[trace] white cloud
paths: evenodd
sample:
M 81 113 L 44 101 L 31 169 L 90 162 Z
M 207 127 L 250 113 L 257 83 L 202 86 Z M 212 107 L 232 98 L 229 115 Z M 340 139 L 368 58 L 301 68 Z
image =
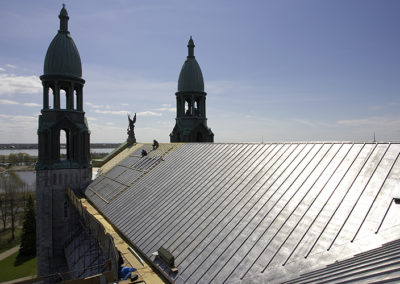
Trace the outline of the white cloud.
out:
M 96 121 L 98 121 L 98 118 L 93 117 L 89 116 L 86 117 L 89 122 Z
M 0 100 L 0 104 L 9 105 L 20 105 L 28 107 L 41 107 L 41 105 L 36 103 L 20 103 L 15 101 L 9 100 Z
M 155 109 L 157 111 L 165 111 L 172 112 L 176 112 L 176 108 L 170 107 L 164 107 Z
M 11 120 L 18 122 L 25 122 L 30 121 L 30 122 L 34 121 L 36 123 L 38 119 L 37 117 L 33 115 L 31 116 L 24 116 L 21 115 L 17 116 L 11 116 Z
M 105 106 L 101 105 L 94 104 L 90 102 L 85 102 L 85 105 L 89 106 L 93 108 L 105 108 L 103 107 Z
M 125 110 L 114 111 L 110 110 L 101 110 L 97 109 L 93 112 L 103 114 L 120 115 L 127 115 L 129 112 Z
M 365 118 L 349 120 L 340 120 L 336 122 L 340 125 L 349 126 L 354 126 L 359 127 L 363 126 L 376 127 L 394 127 L 399 128 L 400 126 L 400 118 L 382 117 L 368 117 L 370 118 Z
M 5 72 L 6 70 L 5 69 L 0 67 L 0 72 Z
M 294 121 L 303 125 L 310 127 L 316 127 L 316 123 L 308 120 L 302 119 L 294 119 Z
M 7 100 L 0 100 L 0 104 L 11 105 L 18 105 L 19 103 L 15 101 Z
M 9 64 L 4 65 L 9 68 L 15 69 L 17 67 L 15 65 Z
M 41 105 L 36 103 L 20 103 L 15 101 L 7 100 L 0 100 L 0 105 L 20 105 L 30 107 L 41 107 Z
M 34 122 L 37 123 L 37 119 L 39 119 L 34 115 L 30 116 L 16 115 L 12 115 L 0 114 L 0 121 L 3 120 L 2 122 L 6 124 L 2 126 L 10 127 L 11 129 L 17 127 L 18 127 L 27 123 L 29 123 L 29 125 Z M 6 121 L 10 122 L 11 121 L 17 123 L 17 124 L 12 125 L 8 125 Z
M 23 103 L 24 106 L 31 107 L 41 107 L 41 105 L 36 103 Z
M 130 112 L 126 110 L 101 110 L 97 109 L 93 111 L 96 113 L 104 114 L 119 115 L 128 115 Z M 151 111 L 145 111 L 141 112 L 136 112 L 137 116 L 162 116 L 162 114 L 160 113 L 155 112 Z
M 0 74 L 0 95 L 26 94 L 41 93 L 42 87 L 40 80 L 37 76 L 17 76 L 13 74 Z
M 162 114 L 160 113 L 158 113 L 150 111 L 145 111 L 143 112 L 138 112 L 137 115 L 140 116 L 162 116 Z
M 36 133 L 38 125 L 38 120 L 37 116 L 33 115 L 32 116 L 0 114 L 0 143 L 15 143 L 16 141 L 22 143 L 30 143 L 35 142 L 37 136 Z
M 109 105 L 102 105 L 96 104 L 89 102 L 85 102 L 85 106 L 86 105 L 92 108 L 97 109 L 111 109 L 111 106 Z

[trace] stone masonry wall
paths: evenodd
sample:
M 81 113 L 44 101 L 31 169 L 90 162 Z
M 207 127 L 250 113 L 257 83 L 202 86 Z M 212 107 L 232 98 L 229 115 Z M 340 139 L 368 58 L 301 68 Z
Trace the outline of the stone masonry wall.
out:
M 37 262 L 38 276 L 45 276 L 60 272 L 65 272 L 67 269 L 64 253 L 64 247 L 70 232 L 68 232 L 76 219 L 70 217 L 71 213 L 70 206 L 66 193 L 66 188 L 77 189 L 82 189 L 87 186 L 91 179 L 91 168 L 87 169 L 69 169 L 43 170 L 37 171 L 36 186 L 37 242 Z

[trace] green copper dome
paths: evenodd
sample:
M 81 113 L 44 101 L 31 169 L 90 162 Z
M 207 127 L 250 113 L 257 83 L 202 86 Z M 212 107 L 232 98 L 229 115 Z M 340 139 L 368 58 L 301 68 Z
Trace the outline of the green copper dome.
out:
M 80 57 L 78 50 L 68 30 L 68 14 L 64 6 L 63 7 L 60 12 L 59 19 L 60 17 L 60 28 L 57 34 L 52 41 L 47 51 L 44 64 L 44 75 L 62 75 L 75 77 L 82 78 L 82 69 Z
M 179 76 L 178 85 L 178 92 L 184 92 L 197 91 L 204 92 L 204 82 L 202 72 L 198 63 L 195 58 L 194 53 L 194 48 L 195 46 L 191 36 L 188 45 L 188 55 L 186 60 L 183 65 Z

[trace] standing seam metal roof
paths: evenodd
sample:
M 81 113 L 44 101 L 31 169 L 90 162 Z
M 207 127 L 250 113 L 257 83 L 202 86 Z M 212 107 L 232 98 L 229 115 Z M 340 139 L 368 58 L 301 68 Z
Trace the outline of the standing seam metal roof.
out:
M 244 281 L 257 277 L 268 277 L 274 269 L 278 270 L 299 260 L 312 259 L 314 255 L 326 252 L 335 261 L 339 256 L 333 252 L 343 245 L 375 234 L 378 226 L 382 226 L 381 233 L 400 223 L 390 216 L 383 219 L 388 206 L 400 191 L 400 166 L 399 161 L 400 143 L 308 143 L 224 144 L 190 143 L 186 144 L 161 144 L 158 150 L 143 158 L 137 154 L 144 148 L 150 149 L 151 145 L 139 145 L 135 153 L 128 156 L 116 166 L 93 181 L 86 191 L 88 197 L 108 219 L 149 258 L 162 246 L 174 255 L 178 273 L 173 280 L 177 282 L 213 282 L 218 283 Z M 394 236 L 400 239 L 400 233 Z

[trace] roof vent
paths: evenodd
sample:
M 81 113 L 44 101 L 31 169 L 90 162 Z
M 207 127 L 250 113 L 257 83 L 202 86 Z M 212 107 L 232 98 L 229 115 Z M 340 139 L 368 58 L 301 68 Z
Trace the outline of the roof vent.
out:
M 175 259 L 173 255 L 168 250 L 163 247 L 160 247 L 158 250 L 158 255 L 161 259 L 168 267 L 173 268 L 175 267 L 175 262 L 174 264 Z

